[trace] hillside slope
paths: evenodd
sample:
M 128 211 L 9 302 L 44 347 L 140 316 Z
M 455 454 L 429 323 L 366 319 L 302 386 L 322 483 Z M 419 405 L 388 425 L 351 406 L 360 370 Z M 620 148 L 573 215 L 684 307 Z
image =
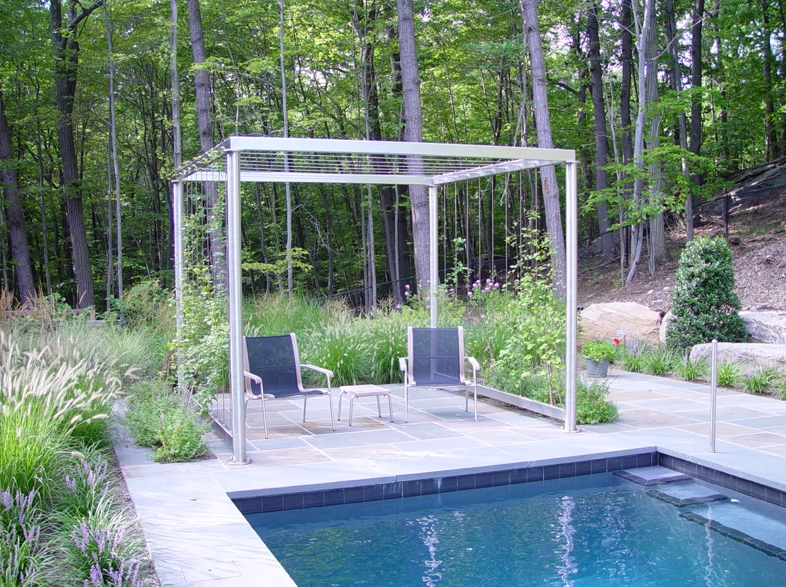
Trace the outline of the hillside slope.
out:
M 743 309 L 786 311 L 786 187 L 778 187 L 768 193 L 766 199 L 751 201 L 732 209 L 729 226 L 729 240 L 733 254 L 737 290 Z M 665 311 L 671 307 L 671 292 L 678 259 L 686 240 L 684 229 L 676 228 L 669 232 L 668 244 L 671 260 L 657 268 L 654 274 L 648 273 L 646 257 L 633 284 L 623 287 L 618 287 L 622 280 L 619 263 L 604 263 L 600 255 L 582 259 L 579 270 L 578 302 L 581 307 L 594 303 L 617 301 L 637 302 L 656 310 Z M 712 222 L 704 222 L 694 230 L 696 235 L 724 235 L 723 228 Z

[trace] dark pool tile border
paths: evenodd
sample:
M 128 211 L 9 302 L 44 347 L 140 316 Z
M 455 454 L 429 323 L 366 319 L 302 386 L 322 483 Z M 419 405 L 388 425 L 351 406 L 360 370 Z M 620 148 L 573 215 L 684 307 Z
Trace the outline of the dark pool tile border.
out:
M 621 469 L 652 466 L 658 463 L 658 452 L 645 452 L 619 457 L 607 457 L 561 464 L 537 466 L 443 477 L 436 479 L 432 478 L 319 491 L 293 493 L 269 496 L 237 498 L 233 500 L 242 514 L 260 513 L 380 500 L 453 492 L 463 490 L 569 478 L 591 474 L 617 471 Z
M 674 456 L 658 453 L 658 464 L 665 467 L 703 481 L 750 496 L 781 507 L 786 507 L 786 492 L 757 482 L 746 479 Z

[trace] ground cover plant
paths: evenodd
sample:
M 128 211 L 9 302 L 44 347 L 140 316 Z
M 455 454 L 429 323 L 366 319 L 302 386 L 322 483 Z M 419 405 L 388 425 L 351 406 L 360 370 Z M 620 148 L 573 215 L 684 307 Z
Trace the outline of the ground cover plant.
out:
M 125 381 L 134 376 L 134 368 L 113 358 L 124 354 L 111 325 L 96 330 L 79 320 L 45 320 L 26 319 L 0 324 L 0 459 L 0 586 L 39 586 L 86 585 L 90 587 L 139 587 L 154 584 L 145 548 L 135 537 L 133 512 L 128 511 L 117 489 L 116 474 L 110 464 L 109 415 Z

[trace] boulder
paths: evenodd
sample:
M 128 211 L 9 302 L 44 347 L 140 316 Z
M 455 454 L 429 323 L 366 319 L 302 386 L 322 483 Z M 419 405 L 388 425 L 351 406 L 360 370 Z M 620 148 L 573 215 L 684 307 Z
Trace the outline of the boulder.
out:
M 670 310 L 663 316 L 661 324 L 659 328 L 659 340 L 662 345 L 666 345 L 666 332 L 669 324 L 673 321 L 674 317 L 672 311 Z
M 656 344 L 659 342 L 659 330 L 661 322 L 661 314 L 640 304 L 629 302 L 614 302 L 593 304 L 583 309 L 580 316 L 581 331 L 579 337 L 580 344 L 590 339 L 608 339 L 616 337 L 649 341 Z
M 786 374 L 786 344 L 727 343 L 718 342 L 718 362 L 737 362 L 747 374 L 760 368 L 772 368 Z M 690 361 L 696 361 L 703 359 L 711 362 L 712 350 L 712 342 L 693 346 L 690 355 Z
M 786 343 L 786 313 L 772 312 L 741 311 L 739 314 L 743 321 L 752 342 L 757 342 L 782 345 Z

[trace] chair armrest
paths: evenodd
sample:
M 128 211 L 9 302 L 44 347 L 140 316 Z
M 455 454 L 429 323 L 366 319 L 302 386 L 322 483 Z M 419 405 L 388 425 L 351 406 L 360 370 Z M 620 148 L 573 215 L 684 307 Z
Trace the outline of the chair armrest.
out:
M 328 378 L 333 378 L 334 374 L 331 370 L 309 364 L 301 364 L 301 368 L 304 368 L 315 371 L 324 375 Z
M 464 359 L 469 362 L 472 367 L 473 371 L 476 373 L 479 371 L 480 367 L 479 363 L 474 357 L 468 356 Z
M 408 368 L 408 358 L 406 357 L 399 357 L 399 367 L 401 371 L 406 372 L 407 372 Z
M 243 373 L 245 378 L 249 379 L 260 386 L 261 393 L 258 395 L 250 391 L 245 391 L 245 395 L 250 399 L 254 400 L 265 399 L 273 399 L 276 397 L 271 394 L 265 394 L 263 390 L 263 386 L 262 379 L 258 376 L 250 372 L 244 371 Z
M 261 387 L 262 383 L 262 379 L 258 376 L 254 374 L 247 371 L 243 372 L 245 378 L 251 379 L 254 382 L 260 385 Z

